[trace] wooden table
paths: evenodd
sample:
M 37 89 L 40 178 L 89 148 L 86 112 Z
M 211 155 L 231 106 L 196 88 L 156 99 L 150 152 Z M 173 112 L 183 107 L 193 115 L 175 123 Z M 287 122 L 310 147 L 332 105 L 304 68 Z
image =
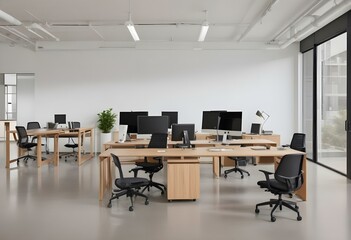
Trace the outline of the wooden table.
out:
M 43 163 L 48 163 L 52 161 L 42 161 L 42 155 L 41 157 L 42 148 L 41 143 L 42 145 L 42 137 L 54 138 L 54 153 L 53 162 L 55 166 L 59 166 L 59 159 L 58 161 L 59 155 L 58 138 L 62 138 L 73 137 L 78 138 L 78 153 L 77 161 L 79 166 L 86 161 L 94 157 L 94 128 L 90 127 L 86 128 L 81 128 L 72 130 L 66 129 L 35 129 L 27 130 L 27 135 L 32 136 L 37 136 L 37 155 L 38 161 L 37 163 L 38 167 L 41 167 Z M 10 163 L 18 160 L 10 160 L 10 134 L 12 133 L 15 139 L 17 140 L 17 131 L 10 131 L 9 122 L 5 122 L 6 140 L 6 168 L 10 168 Z M 81 144 L 85 137 L 90 137 L 90 151 L 88 155 L 81 155 L 82 149 L 82 144 Z
M 104 150 L 106 150 L 110 148 L 134 148 L 138 146 L 146 146 L 148 145 L 150 140 L 142 139 L 138 139 L 134 140 L 128 141 L 121 143 L 113 141 L 103 144 L 104 148 Z M 276 142 L 270 140 L 264 139 L 236 139 L 234 140 L 228 140 L 226 144 L 229 145 L 263 145 L 276 146 Z M 212 140 L 193 140 L 190 144 L 197 146 L 195 147 L 212 146 L 223 146 L 221 142 L 216 141 Z M 179 141 L 170 141 L 169 139 L 168 143 L 168 147 L 172 147 L 183 142 Z
M 58 160 L 59 156 L 58 151 L 58 142 L 59 132 L 61 131 L 54 129 L 35 129 L 31 130 L 28 130 L 27 133 L 29 136 L 33 136 L 37 137 L 37 165 L 39 169 L 43 164 L 48 164 L 49 162 L 53 162 L 55 166 L 57 166 L 59 161 Z M 54 138 L 54 151 L 53 158 L 51 159 L 47 159 L 46 161 L 42 161 L 42 138 L 43 136 L 50 137 Z M 10 131 L 9 124 L 8 122 L 5 122 L 6 138 L 6 168 L 10 168 L 10 163 L 15 162 L 17 162 L 17 159 L 10 160 L 10 132 L 14 133 L 12 132 L 14 131 Z M 14 138 L 17 139 L 17 135 L 14 135 Z
M 112 185 L 111 153 L 115 154 L 119 157 L 153 157 L 158 156 L 163 157 L 184 159 L 188 158 L 209 157 L 213 157 L 213 170 L 214 176 L 218 178 L 220 175 L 220 163 L 219 161 L 221 157 L 231 156 L 242 157 L 247 156 L 258 157 L 262 156 L 279 157 L 289 154 L 306 154 L 292 149 L 278 150 L 274 147 L 272 147 L 268 150 L 254 150 L 249 147 L 234 148 L 221 146 L 221 148 L 215 148 L 220 151 L 211 151 L 213 147 L 208 148 L 208 147 L 185 149 L 176 148 L 160 149 L 152 149 L 146 148 L 142 149 L 124 148 L 119 148 L 109 149 L 103 152 L 99 155 L 100 165 L 100 181 L 99 200 L 102 200 L 106 189 L 110 189 Z M 297 193 L 298 196 L 303 200 L 307 200 L 306 191 L 306 177 L 307 173 L 306 164 L 306 158 L 304 158 L 303 166 L 305 182 Z
M 94 156 L 94 128 L 90 127 L 84 127 L 86 128 L 82 128 L 71 130 L 65 130 L 60 132 L 59 135 L 60 138 L 77 138 L 78 140 L 78 149 L 77 153 L 78 155 L 77 159 L 78 165 L 82 164 L 86 161 L 93 158 Z M 90 150 L 89 154 L 86 154 L 82 155 L 82 142 L 84 142 L 85 137 L 90 137 Z

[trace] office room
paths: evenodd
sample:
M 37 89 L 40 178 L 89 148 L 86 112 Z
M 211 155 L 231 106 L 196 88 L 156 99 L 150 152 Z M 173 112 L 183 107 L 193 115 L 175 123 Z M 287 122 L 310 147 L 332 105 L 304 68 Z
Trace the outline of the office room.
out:
M 48 2 L 41 0 L 0 2 L 0 95 L 3 95 L 0 108 L 0 239 L 116 239 L 226 239 L 231 238 L 298 239 L 350 239 L 351 189 L 351 158 L 349 153 L 349 100 L 347 93 L 351 87 L 346 84 L 350 70 L 347 60 L 351 21 L 351 0 L 313 0 L 193 1 L 88 0 Z M 147 149 L 150 139 L 138 140 L 135 132 L 127 132 L 131 140 L 119 143 L 121 120 L 121 113 L 146 111 L 149 116 L 160 116 L 162 111 L 177 112 L 177 124 L 194 124 L 194 139 L 190 139 L 191 146 L 177 148 L 170 135 L 166 141 L 166 149 Z M 140 162 L 150 158 L 161 164 L 150 181 L 150 170 L 138 169 L 139 185 L 132 191 L 146 195 L 131 198 L 122 196 L 109 202 L 110 197 L 117 194 L 115 180 L 121 177 L 111 153 L 118 153 L 124 177 L 134 179 L 135 158 Z M 271 189 L 269 184 L 258 185 L 258 181 L 268 181 L 260 170 L 275 172 L 290 156 L 300 156 L 301 161 L 294 190 Z M 171 197 L 170 170 L 174 167 L 196 165 L 196 171 L 189 175 L 196 178 L 197 196 L 183 198 Z M 204 129 L 204 113 L 217 111 L 240 112 L 240 135 L 224 140 L 219 128 L 225 114 L 219 113 L 215 129 Z M 39 122 L 43 130 L 37 136 L 36 145 L 30 152 L 36 159 L 16 160 L 19 155 L 15 126 L 24 126 L 33 121 Z M 98 126 L 98 114 L 111 108 L 116 116 L 107 146 Z M 293 133 L 302 133 L 305 137 L 303 152 L 292 148 Z M 72 151 L 64 146 L 73 138 L 81 155 L 63 157 Z M 255 205 L 280 197 L 294 209 L 272 202 L 273 207 Z M 49 130 L 48 123 L 55 122 L 54 115 L 64 114 L 66 123 Z M 260 124 L 259 134 L 249 134 L 253 123 Z M 235 165 L 249 173 L 229 172 Z M 162 190 L 148 185 L 152 181 L 163 184 Z M 68 122 L 79 122 L 79 127 L 70 128 Z M 17 95 L 10 102 L 8 97 L 11 93 Z M 203 28 L 207 28 L 207 34 L 200 36 Z M 131 25 L 139 36 L 136 40 Z

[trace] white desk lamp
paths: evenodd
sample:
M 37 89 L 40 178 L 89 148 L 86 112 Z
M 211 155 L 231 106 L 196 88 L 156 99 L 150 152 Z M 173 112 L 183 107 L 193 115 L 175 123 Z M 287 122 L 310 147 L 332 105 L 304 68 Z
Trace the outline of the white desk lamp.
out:
M 257 110 L 256 115 L 259 117 L 264 119 L 263 123 L 262 124 L 262 134 L 272 134 L 272 131 L 263 130 L 263 127 L 265 123 L 268 119 L 270 116 L 270 115 L 263 111 Z

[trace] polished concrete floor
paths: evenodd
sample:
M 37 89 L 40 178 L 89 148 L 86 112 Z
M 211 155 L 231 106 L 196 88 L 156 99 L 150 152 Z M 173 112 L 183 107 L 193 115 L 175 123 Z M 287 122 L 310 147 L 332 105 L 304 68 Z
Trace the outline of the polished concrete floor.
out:
M 222 177 L 218 179 L 213 178 L 210 164 L 201 164 L 201 198 L 196 201 L 177 201 L 169 202 L 155 188 L 149 192 L 150 204 L 146 206 L 141 198 L 137 198 L 134 212 L 128 212 L 129 199 L 123 197 L 113 202 L 112 208 L 106 208 L 108 195 L 103 202 L 99 204 L 98 197 L 99 171 L 97 158 L 78 167 L 74 161 L 65 162 L 61 161 L 59 167 L 45 166 L 38 170 L 31 160 L 26 164 L 21 163 L 18 169 L 14 163 L 11 170 L 0 167 L 0 240 L 25 239 L 29 240 L 96 239 L 102 240 L 115 239 L 151 239 L 155 240 L 174 239 L 212 239 L 271 239 L 294 239 L 351 240 L 351 182 L 345 178 L 312 163 L 308 163 L 308 201 L 299 203 L 302 219 L 299 223 L 296 219 L 296 214 L 286 209 L 276 212 L 277 222 L 270 222 L 270 207 L 262 207 L 259 215 L 254 214 L 255 204 L 269 199 L 273 196 L 256 186 L 257 181 L 263 179 L 263 175 L 258 169 L 272 170 L 272 165 L 249 165 L 245 168 L 252 173 L 250 177 L 240 178 L 238 174 L 230 174 L 227 179 Z M 155 180 L 163 182 L 165 178 L 165 170 L 156 176 Z M 126 173 L 133 165 L 123 165 Z

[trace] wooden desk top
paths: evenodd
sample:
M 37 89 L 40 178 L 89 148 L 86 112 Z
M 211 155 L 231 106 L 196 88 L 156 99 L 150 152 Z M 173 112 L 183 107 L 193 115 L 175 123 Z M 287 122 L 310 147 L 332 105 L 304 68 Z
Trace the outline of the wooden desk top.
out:
M 27 135 L 32 136 L 37 136 L 42 135 L 40 136 L 47 135 L 52 135 L 59 134 L 60 136 L 64 136 L 66 135 L 71 136 L 69 135 L 75 136 L 80 132 L 85 132 L 93 130 L 93 128 L 91 127 L 84 127 L 86 128 L 72 129 L 49 129 L 45 128 L 35 129 L 31 129 L 27 130 Z M 15 134 L 18 132 L 15 130 L 11 130 L 10 133 Z
M 238 157 L 243 156 L 267 156 L 278 157 L 289 154 L 306 154 L 303 152 L 298 151 L 288 148 L 283 150 L 279 150 L 275 147 L 272 147 L 268 150 L 254 150 L 249 147 L 232 148 L 230 147 L 223 146 L 221 147 L 208 147 L 196 148 L 184 149 L 178 148 L 156 149 L 146 148 L 142 149 L 122 148 L 115 148 L 109 149 L 103 152 L 99 156 L 101 161 L 105 157 L 110 157 L 111 153 L 115 154 L 119 157 L 152 157 L 156 156 L 167 157 L 213 157 L 236 156 Z
M 236 139 L 234 140 L 228 140 L 226 144 L 227 145 L 270 145 L 274 146 L 277 144 L 273 141 L 264 139 Z M 116 147 L 120 148 L 127 147 L 131 147 L 141 145 L 148 145 L 150 140 L 142 139 L 144 140 L 134 140 L 128 141 L 121 143 L 112 141 L 110 142 L 105 143 L 105 145 L 107 145 L 111 147 Z M 199 145 L 197 146 L 205 145 L 209 145 L 218 146 L 223 145 L 222 142 L 218 142 L 213 140 L 192 140 L 191 143 L 193 145 Z M 168 141 L 168 145 L 174 145 L 182 143 L 181 141 Z

